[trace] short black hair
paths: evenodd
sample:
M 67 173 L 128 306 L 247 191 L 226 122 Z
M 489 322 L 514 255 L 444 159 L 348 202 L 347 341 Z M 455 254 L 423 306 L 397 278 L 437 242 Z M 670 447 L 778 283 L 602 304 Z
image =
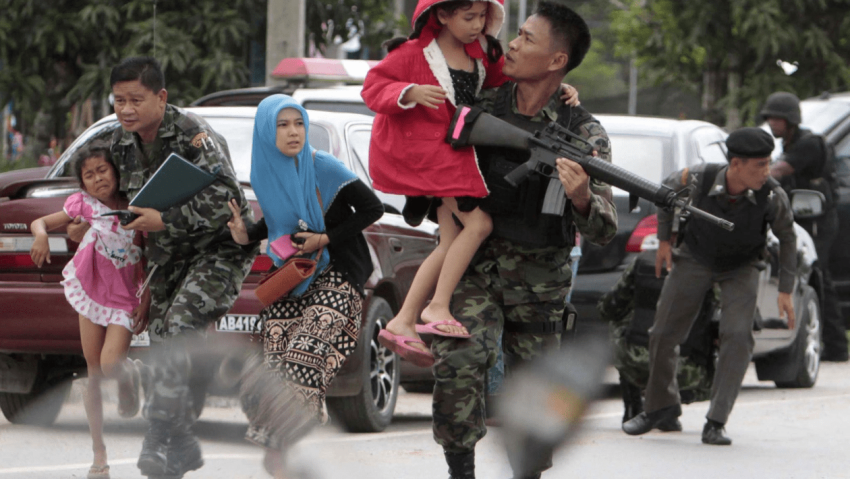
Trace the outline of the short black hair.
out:
M 582 17 L 567 6 L 548 1 L 541 1 L 534 14 L 545 18 L 549 21 L 554 39 L 565 46 L 569 57 L 566 67 L 566 73 L 579 66 L 590 48 L 591 38 L 589 27 Z
M 118 82 L 132 81 L 139 80 L 142 85 L 154 93 L 158 93 L 165 88 L 165 84 L 164 75 L 160 64 L 155 58 L 146 56 L 130 57 L 124 59 L 112 69 L 110 77 L 110 86 L 114 86 Z
M 81 187 L 83 186 L 82 169 L 86 161 L 91 158 L 102 158 L 112 167 L 115 174 L 115 179 L 119 178 L 119 172 L 112 158 L 109 142 L 104 140 L 94 140 L 85 147 L 76 153 L 72 168 L 74 176 L 78 181 Z

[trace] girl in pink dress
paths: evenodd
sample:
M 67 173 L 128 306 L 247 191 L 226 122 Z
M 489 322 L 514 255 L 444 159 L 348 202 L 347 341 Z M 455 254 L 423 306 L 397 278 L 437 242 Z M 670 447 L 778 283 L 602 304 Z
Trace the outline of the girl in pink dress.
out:
M 118 175 L 107 144 L 96 142 L 81 154 L 73 168 L 83 191 L 72 195 L 66 200 L 63 210 L 35 220 L 30 227 L 35 238 L 31 251 L 31 259 L 40 268 L 44 262 L 51 263 L 47 231 L 66 225 L 79 216 L 91 225 L 72 260 L 63 269 L 65 297 L 79 315 L 80 335 L 89 377 L 84 402 L 93 442 L 94 460 L 87 477 L 91 479 L 109 478 L 105 444 L 103 438 L 103 409 L 100 385 L 103 378 L 117 378 L 119 389 L 119 414 L 123 417 L 132 417 L 138 412 L 140 405 L 139 393 L 140 371 L 127 356 L 134 328 L 143 329 L 149 306 L 149 294 L 137 296 L 137 279 L 143 276 L 141 237 L 137 239 L 135 231 L 120 228 L 117 216 L 99 216 L 106 211 L 126 208 L 127 202 L 118 191 Z

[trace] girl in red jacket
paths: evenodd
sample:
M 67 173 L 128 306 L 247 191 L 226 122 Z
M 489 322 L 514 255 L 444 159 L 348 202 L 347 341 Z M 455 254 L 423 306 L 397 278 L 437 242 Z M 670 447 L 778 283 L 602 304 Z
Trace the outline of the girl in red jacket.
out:
M 418 366 L 432 366 L 434 358 L 417 333 L 422 332 L 451 337 L 469 338 L 467 330 L 451 316 L 449 305 L 453 291 L 476 251 L 492 230 L 492 222 L 488 214 L 478 208 L 478 201 L 489 194 L 472 147 L 455 150 L 443 139 L 458 104 L 472 104 L 482 88 L 497 87 L 509 79 L 501 72 L 504 61 L 501 48 L 495 38 L 504 20 L 503 0 L 420 0 L 413 15 L 413 32 L 408 38 L 387 42 L 388 56 L 368 72 L 361 94 L 367 106 L 377 114 L 373 125 L 369 167 L 374 188 L 384 192 L 409 196 L 434 198 L 440 231 L 440 244 L 421 265 L 399 313 L 379 334 L 379 342 Z M 436 283 L 436 288 L 430 304 L 422 309 Z M 415 325 L 420 312 L 423 325 Z M 455 223 L 453 215 L 463 224 L 462 228 Z

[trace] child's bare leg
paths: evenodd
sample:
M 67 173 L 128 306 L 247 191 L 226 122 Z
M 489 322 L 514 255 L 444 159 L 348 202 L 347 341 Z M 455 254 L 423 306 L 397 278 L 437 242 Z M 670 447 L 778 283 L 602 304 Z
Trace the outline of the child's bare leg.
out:
M 123 326 L 112 324 L 106 328 L 106 335 L 101 353 L 101 367 L 104 377 L 118 380 L 119 405 L 126 405 L 139 399 L 135 397 L 139 394 L 133 379 L 136 366 L 127 356 L 132 337 L 132 333 Z
M 449 308 L 453 292 L 477 250 L 492 230 L 492 222 L 490 216 L 479 208 L 469 212 L 461 212 L 457 207 L 455 198 L 445 198 L 444 201 L 461 221 L 464 226 L 452 243 L 447 251 L 432 300 L 422 313 L 422 321 L 428 323 L 438 321 L 449 321 L 454 319 Z M 451 334 L 467 334 L 466 329 L 455 326 L 441 325 L 437 328 Z
M 421 339 L 415 329 L 415 324 L 438 279 L 448 250 L 460 230 L 453 220 L 451 211 L 444 202 L 437 210 L 438 222 L 440 226 L 440 243 L 419 267 L 399 313 L 388 323 L 386 329 L 393 334 L 406 336 L 416 339 Z M 413 342 L 412 346 L 425 351 L 429 351 L 425 345 Z
M 103 466 L 107 464 L 107 457 L 105 443 L 103 437 L 103 407 L 101 389 L 101 382 L 103 375 L 100 365 L 102 348 L 107 329 L 93 323 L 80 314 L 79 319 L 81 337 L 84 356 L 87 362 L 88 382 L 84 397 L 84 405 L 89 425 L 94 456 L 93 464 L 97 466 Z

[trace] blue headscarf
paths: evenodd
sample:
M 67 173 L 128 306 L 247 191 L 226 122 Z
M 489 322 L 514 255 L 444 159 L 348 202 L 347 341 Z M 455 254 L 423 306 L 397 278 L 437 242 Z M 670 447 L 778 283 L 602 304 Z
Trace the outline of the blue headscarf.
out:
M 358 178 L 331 154 L 316 150 L 315 161 L 313 155 L 314 148 L 309 144 L 309 118 L 305 109 L 288 95 L 276 94 L 264 99 L 257 108 L 253 134 L 251 182 L 268 227 L 268 239 L 270 243 L 284 235 L 299 232 L 298 223 L 302 219 L 313 232 L 325 232 L 324 214 L 342 187 Z M 300 112 L 304 121 L 306 133 L 304 148 L 297 154 L 297 168 L 295 158 L 284 155 L 276 146 L 277 118 L 282 109 L 293 108 Z M 330 261 L 329 252 L 324 248 L 314 276 L 299 284 L 290 294 L 296 296 L 301 295 Z M 278 267 L 284 262 L 267 247 L 267 253 Z M 321 193 L 322 203 L 321 208 L 316 193 L 317 186 Z

